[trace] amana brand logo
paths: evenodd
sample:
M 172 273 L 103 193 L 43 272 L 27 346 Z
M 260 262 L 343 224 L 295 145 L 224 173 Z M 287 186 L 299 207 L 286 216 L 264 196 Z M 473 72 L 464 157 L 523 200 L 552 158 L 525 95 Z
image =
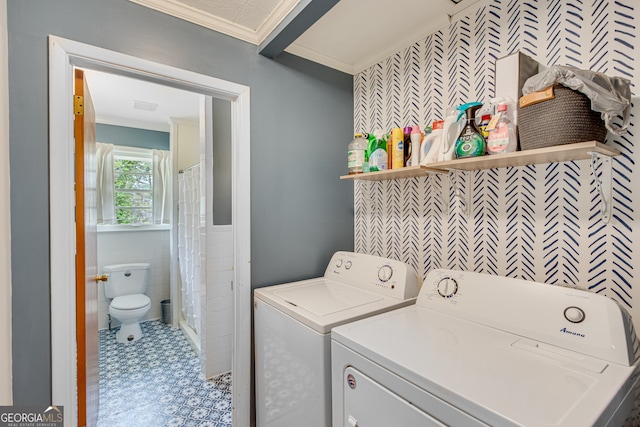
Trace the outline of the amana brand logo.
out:
M 565 327 L 560 330 L 560 332 L 580 337 L 585 338 L 585 335 L 581 333 L 576 332 L 569 330 Z

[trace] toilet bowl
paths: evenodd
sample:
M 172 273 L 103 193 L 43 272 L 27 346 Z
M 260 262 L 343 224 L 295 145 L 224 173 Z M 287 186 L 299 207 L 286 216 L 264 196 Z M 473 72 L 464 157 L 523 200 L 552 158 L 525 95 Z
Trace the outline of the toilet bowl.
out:
M 151 306 L 151 299 L 143 293 L 147 290 L 150 265 L 149 263 L 135 263 L 131 264 L 125 264 L 111 265 L 103 267 L 103 272 L 109 275 L 105 285 L 105 295 L 112 300 L 109 306 L 109 313 L 113 318 L 122 322 L 120 328 L 116 333 L 116 341 L 122 343 L 132 342 L 144 337 L 139 322 L 148 312 Z
M 109 314 L 114 318 L 122 322 L 120 330 L 116 332 L 116 341 L 123 343 L 134 341 L 142 337 L 143 335 L 139 322 L 148 312 L 151 306 L 151 301 L 149 297 L 143 294 L 130 295 L 115 297 L 112 301 L 109 307 Z

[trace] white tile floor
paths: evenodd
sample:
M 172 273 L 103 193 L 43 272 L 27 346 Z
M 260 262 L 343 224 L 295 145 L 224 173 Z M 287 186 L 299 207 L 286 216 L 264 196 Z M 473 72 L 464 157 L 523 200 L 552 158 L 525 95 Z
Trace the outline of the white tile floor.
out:
M 158 320 L 140 324 L 145 336 L 134 343 L 120 344 L 115 341 L 115 330 L 101 330 L 99 335 L 100 403 L 98 427 L 155 427 L 166 426 L 231 427 L 231 374 L 225 374 L 207 382 L 200 372 L 200 361 L 179 329 L 173 329 Z

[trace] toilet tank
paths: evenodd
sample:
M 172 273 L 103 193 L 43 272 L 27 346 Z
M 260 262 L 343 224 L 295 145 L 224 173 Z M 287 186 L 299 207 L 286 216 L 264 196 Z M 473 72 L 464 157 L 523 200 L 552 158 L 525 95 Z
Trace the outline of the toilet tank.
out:
M 103 273 L 109 275 L 108 279 L 104 284 L 105 294 L 107 298 L 114 298 L 118 296 L 137 294 L 144 294 L 148 287 L 150 263 L 132 263 L 130 264 L 124 264 L 108 265 L 103 267 Z

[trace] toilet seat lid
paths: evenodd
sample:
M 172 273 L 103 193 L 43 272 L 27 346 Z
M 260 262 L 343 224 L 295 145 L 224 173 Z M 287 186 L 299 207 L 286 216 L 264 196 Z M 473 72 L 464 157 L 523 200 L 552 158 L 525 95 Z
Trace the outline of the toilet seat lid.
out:
M 129 310 L 138 309 L 150 304 L 151 301 L 149 297 L 143 294 L 134 294 L 132 295 L 119 296 L 114 298 L 111 303 L 111 307 L 116 309 L 123 310 Z

